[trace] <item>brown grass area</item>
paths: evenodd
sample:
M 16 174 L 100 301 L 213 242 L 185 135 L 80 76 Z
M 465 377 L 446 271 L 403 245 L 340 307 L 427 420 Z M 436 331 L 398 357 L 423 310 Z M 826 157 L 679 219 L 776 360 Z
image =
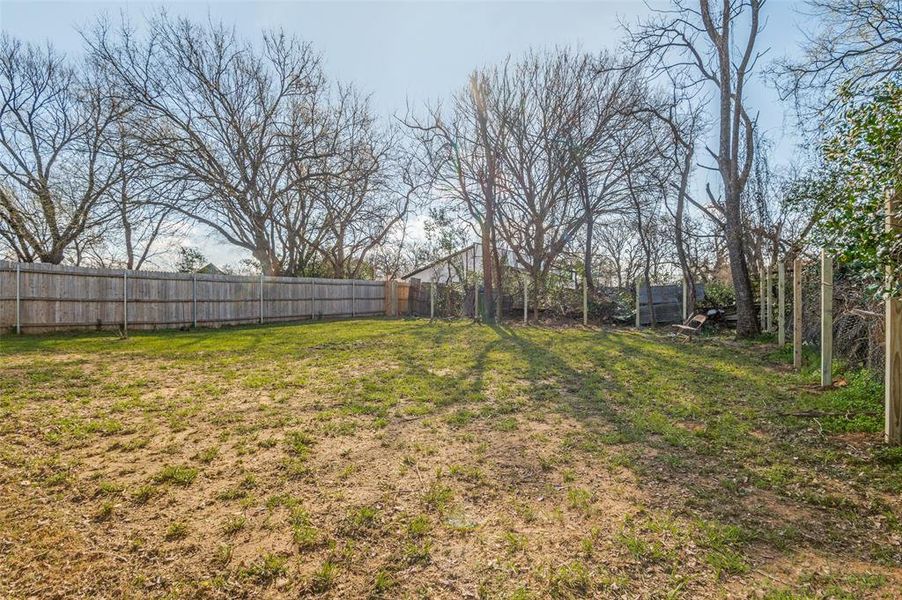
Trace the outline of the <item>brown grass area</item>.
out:
M 736 391 L 735 369 L 742 369 L 749 395 L 759 389 L 762 363 L 735 365 L 738 345 L 709 341 L 703 349 L 688 349 L 659 338 L 571 329 L 508 332 L 484 327 L 359 321 L 232 331 L 142 335 L 120 342 L 97 336 L 38 338 L 4 345 L 0 373 L 0 596 L 13 598 L 234 597 L 624 598 L 647 597 L 900 597 L 902 542 L 892 469 L 878 472 L 890 488 L 875 489 L 793 456 L 822 443 L 802 425 L 773 420 L 772 401 L 750 404 Z M 691 352 L 702 352 L 718 366 L 698 382 Z M 662 363 L 686 359 L 684 372 Z M 830 457 L 843 465 L 853 459 L 836 452 Z

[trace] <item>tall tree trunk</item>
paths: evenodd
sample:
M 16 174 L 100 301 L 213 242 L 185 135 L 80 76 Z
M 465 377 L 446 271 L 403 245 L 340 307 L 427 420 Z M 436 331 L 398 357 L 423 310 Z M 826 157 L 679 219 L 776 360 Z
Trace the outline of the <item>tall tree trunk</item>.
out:
M 738 194 L 732 193 L 733 198 L 727 197 L 725 203 L 725 235 L 737 305 L 737 335 L 744 337 L 755 336 L 759 331 L 759 325 L 755 317 L 754 300 L 751 280 L 748 269 L 745 255 L 741 225 L 741 204 Z
M 494 320 L 495 301 L 494 286 L 494 265 L 497 261 L 495 239 L 495 202 L 497 159 L 488 130 L 488 117 L 486 104 L 487 86 L 486 81 L 473 74 L 470 83 L 476 111 L 477 133 L 479 137 L 479 141 L 485 153 L 486 169 L 486 176 L 482 183 L 485 208 L 485 216 L 482 231 L 482 240 L 483 250 L 482 254 L 483 282 L 485 289 L 482 311 L 484 320 L 488 322 Z
M 696 299 L 695 295 L 694 278 L 690 268 L 688 257 L 686 251 L 684 229 L 685 197 L 688 182 L 688 178 L 692 164 L 693 151 L 691 146 L 684 157 L 683 168 L 681 172 L 680 186 L 678 191 L 677 204 L 675 215 L 675 238 L 679 263 L 681 268 L 683 281 L 688 291 L 687 296 L 687 312 L 690 316 L 694 313 Z
M 649 312 L 650 322 L 651 326 L 657 326 L 653 298 L 653 294 L 651 282 L 650 269 L 647 261 L 644 271 L 644 276 Z
M 580 196 L 582 200 L 586 226 L 586 237 L 584 251 L 584 272 L 586 284 L 590 293 L 594 293 L 595 289 L 592 267 L 592 250 L 595 216 L 593 213 L 589 196 L 588 181 L 588 176 L 586 172 L 585 166 L 582 160 L 577 160 L 577 176 Z
M 743 109 L 742 98 L 744 79 L 756 37 L 761 3 L 757 0 L 752 1 L 751 28 L 745 56 L 737 67 L 731 55 L 733 16 L 730 4 L 726 1 L 720 16 L 721 21 L 719 25 L 714 24 L 709 0 L 700 2 L 701 15 L 710 38 L 716 48 L 718 60 L 718 82 L 720 98 L 719 115 L 719 151 L 717 157 L 718 168 L 724 187 L 724 226 L 731 271 L 737 304 L 737 336 L 749 337 L 758 333 L 759 327 L 754 314 L 753 293 L 746 261 L 742 216 L 741 197 L 745 174 L 740 176 L 740 123 Z M 751 141 L 751 125 L 746 126 L 746 170 L 751 163 L 753 148 Z M 737 70 L 735 84 L 733 78 L 733 68 Z
M 539 313 L 540 285 L 540 280 L 539 267 L 534 264 L 533 267 L 532 277 L 533 281 L 533 317 L 534 323 L 538 323 Z
M 487 322 L 492 320 L 494 316 L 493 310 L 494 302 L 493 284 L 494 278 L 493 274 L 492 241 L 491 233 L 488 226 L 488 217 L 482 227 L 482 255 L 481 260 L 482 264 L 484 293 L 480 306 L 483 320 Z M 475 286 L 476 294 L 478 294 L 479 283 L 477 279 Z M 480 315 L 474 315 L 475 319 Z
M 500 322 L 503 317 L 503 275 L 504 273 L 494 229 L 492 232 L 492 253 L 494 261 L 495 289 L 495 315 L 496 321 Z

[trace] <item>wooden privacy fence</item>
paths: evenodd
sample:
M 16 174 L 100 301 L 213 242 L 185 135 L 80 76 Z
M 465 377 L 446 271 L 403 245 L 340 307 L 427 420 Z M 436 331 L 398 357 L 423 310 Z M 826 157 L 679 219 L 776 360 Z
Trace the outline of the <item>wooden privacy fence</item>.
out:
M 386 282 L 382 281 L 172 273 L 99 269 L 31 263 L 24 264 L 0 261 L 0 330 L 13 330 L 26 333 L 71 329 L 98 328 L 149 329 L 191 326 L 212 326 L 287 321 L 336 317 L 373 316 L 386 314 Z

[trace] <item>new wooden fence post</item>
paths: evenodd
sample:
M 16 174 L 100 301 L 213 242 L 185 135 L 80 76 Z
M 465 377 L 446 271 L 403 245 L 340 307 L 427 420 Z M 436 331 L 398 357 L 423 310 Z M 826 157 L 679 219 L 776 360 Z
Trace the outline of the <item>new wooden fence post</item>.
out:
M 833 319 L 832 315 L 833 307 L 833 279 L 832 258 L 824 248 L 821 252 L 821 270 L 822 274 L 821 297 L 821 383 L 822 387 L 832 386 L 832 347 L 833 343 L 832 329 Z
M 528 281 L 525 275 L 522 277 L 523 289 L 523 319 L 524 325 L 528 325 Z
M 802 270 L 802 259 L 796 258 L 793 264 L 793 364 L 795 368 L 801 369 L 802 363 Z
M 123 276 L 123 333 L 127 335 L 128 324 L 127 301 L 127 271 L 124 271 Z
M 197 329 L 197 283 L 196 274 L 192 274 L 192 316 L 193 328 Z
M 889 297 L 886 302 L 886 348 L 885 395 L 885 442 L 894 445 L 902 445 L 902 299 L 895 297 Z M 894 219 L 895 203 L 900 201 L 900 196 L 894 198 L 891 190 L 887 193 L 886 210 L 886 229 L 890 232 L 902 227 L 902 224 Z M 892 273 L 888 272 L 888 284 L 898 283 L 891 280 Z
M 582 283 L 583 287 L 583 322 L 584 326 L 587 326 L 587 318 L 588 302 L 587 279 L 584 274 Z
M 769 264 L 767 267 L 765 282 L 766 280 L 766 310 L 765 317 L 766 331 L 769 333 L 773 331 L 773 288 L 772 275 L 773 265 Z
M 264 321 L 264 274 L 261 272 L 259 283 L 259 322 L 261 325 Z
M 785 263 L 782 261 L 778 261 L 778 303 L 777 318 L 778 340 L 778 346 L 782 349 L 785 345 Z
M 18 263 L 16 266 L 16 312 L 16 333 L 21 335 L 20 307 L 21 301 L 20 265 Z
M 759 302 L 760 306 L 759 311 L 759 320 L 761 329 L 764 330 L 766 325 L 765 314 L 765 275 L 763 265 L 759 269 Z

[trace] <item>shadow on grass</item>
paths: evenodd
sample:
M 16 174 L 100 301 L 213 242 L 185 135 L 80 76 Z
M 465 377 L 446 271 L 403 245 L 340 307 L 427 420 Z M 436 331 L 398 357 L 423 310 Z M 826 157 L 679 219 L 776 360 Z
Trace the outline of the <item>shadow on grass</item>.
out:
M 634 472 L 641 487 L 649 488 L 650 509 L 685 511 L 687 517 L 742 527 L 746 542 L 766 551 L 826 550 L 855 561 L 863 558 L 850 549 L 850 540 L 870 547 L 867 528 L 849 526 L 850 511 L 862 518 L 872 515 L 872 508 L 845 503 L 836 498 L 808 493 L 807 502 L 787 495 L 779 483 L 760 481 L 755 469 L 791 463 L 799 458 L 792 455 L 823 442 L 815 437 L 796 436 L 792 445 L 779 438 L 786 425 L 774 422 L 775 404 L 790 405 L 795 399 L 776 382 L 778 375 L 764 361 L 718 345 L 690 346 L 620 333 L 613 335 L 588 331 L 579 335 L 586 349 L 582 357 L 576 356 L 571 344 L 566 357 L 557 351 L 553 332 L 496 325 L 491 328 L 503 343 L 494 348 L 516 353 L 525 359 L 530 399 L 541 398 L 542 408 L 579 420 L 586 435 L 602 441 L 608 451 L 627 455 L 620 463 Z M 547 393 L 550 382 L 558 388 L 558 394 Z M 682 408 L 680 397 L 688 398 L 690 406 Z M 739 358 L 752 363 L 740 369 Z M 872 553 L 884 551 L 874 545 Z

